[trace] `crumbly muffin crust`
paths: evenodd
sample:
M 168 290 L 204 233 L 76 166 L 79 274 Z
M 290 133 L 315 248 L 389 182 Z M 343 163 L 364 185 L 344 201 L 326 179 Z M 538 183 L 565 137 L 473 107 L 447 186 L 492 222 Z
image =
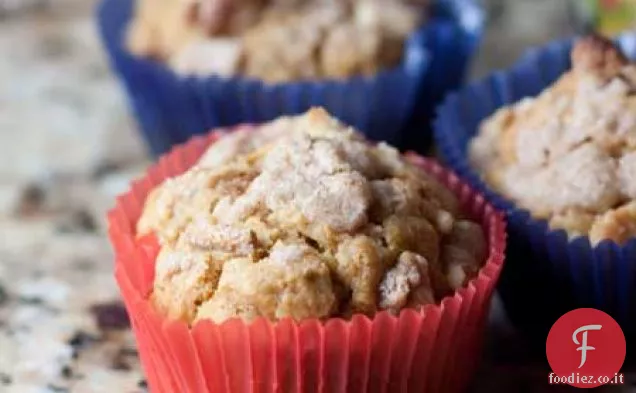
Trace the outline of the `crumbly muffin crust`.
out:
M 398 64 L 402 55 L 405 40 L 421 21 L 425 1 L 419 0 L 318 0 L 258 0 L 242 1 L 239 8 L 219 20 L 219 10 L 214 9 L 215 2 L 207 0 L 138 0 L 136 14 L 128 33 L 128 47 L 137 55 L 156 58 L 168 62 L 178 73 L 203 75 L 214 73 L 224 75 L 241 74 L 273 83 L 304 79 L 329 78 L 343 78 L 355 75 L 368 75 Z
M 480 226 L 461 216 L 456 198 L 451 192 L 403 158 L 396 150 L 384 144 L 372 145 L 323 111 L 315 109 L 302 116 L 280 119 L 252 131 L 241 131 L 224 137 L 210 148 L 197 165 L 182 175 L 166 181 L 150 194 L 137 227 L 139 236 L 155 232 L 162 246 L 157 262 L 153 299 L 156 306 L 168 316 L 190 322 L 206 318 L 218 322 L 234 317 L 250 320 L 260 316 L 273 320 L 289 317 L 297 320 L 351 315 L 357 311 L 371 315 L 381 309 L 396 313 L 401 309 L 433 303 L 460 287 L 476 275 L 486 256 L 486 243 Z
M 536 98 L 527 98 L 514 105 L 502 108 L 482 123 L 479 134 L 470 145 L 470 158 L 488 183 L 537 217 L 548 220 L 551 227 L 565 229 L 571 236 L 588 235 L 594 245 L 606 238 L 621 243 L 636 235 L 636 227 L 629 225 L 625 218 L 633 214 L 632 202 L 636 196 L 636 65 L 628 61 L 612 42 L 597 36 L 591 36 L 577 41 L 571 53 L 572 69 Z

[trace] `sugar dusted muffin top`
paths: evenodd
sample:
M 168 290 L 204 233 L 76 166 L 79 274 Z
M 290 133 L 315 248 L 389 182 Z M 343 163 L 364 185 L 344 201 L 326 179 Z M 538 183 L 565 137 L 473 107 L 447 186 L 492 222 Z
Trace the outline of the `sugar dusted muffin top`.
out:
M 591 36 L 577 41 L 571 53 L 572 69 L 535 98 L 527 98 L 515 104 L 501 109 L 482 123 L 479 133 L 470 146 L 470 158 L 490 185 L 528 210 L 536 217 L 548 220 L 551 227 L 565 229 L 571 236 L 588 235 L 594 244 L 606 239 L 621 243 L 636 235 L 636 129 L 636 65 L 628 61 L 612 42 L 598 36 Z
M 386 144 L 373 145 L 320 109 L 315 109 L 302 116 L 283 118 L 250 131 L 240 131 L 227 135 L 211 146 L 197 165 L 182 175 L 166 181 L 150 194 L 137 227 L 138 236 L 154 232 L 161 243 L 152 298 L 156 306 L 168 316 L 191 322 L 205 318 L 218 322 L 234 317 L 250 320 L 260 316 L 273 320 L 289 317 L 297 320 L 349 315 L 359 312 L 371 315 L 381 309 L 396 313 L 404 307 L 416 307 L 438 301 L 476 275 L 486 256 L 486 245 L 481 227 L 461 216 L 455 195 Z
M 214 9 L 219 0 L 165 0 L 159 4 L 154 0 L 137 0 L 136 14 L 128 33 L 128 46 L 133 53 L 141 56 L 157 58 L 168 63 L 178 72 L 186 74 L 198 74 L 245 75 L 273 83 L 305 79 L 330 78 L 344 78 L 354 75 L 368 75 L 398 64 L 401 58 L 405 41 L 422 21 L 425 0 L 245 0 L 226 15 Z

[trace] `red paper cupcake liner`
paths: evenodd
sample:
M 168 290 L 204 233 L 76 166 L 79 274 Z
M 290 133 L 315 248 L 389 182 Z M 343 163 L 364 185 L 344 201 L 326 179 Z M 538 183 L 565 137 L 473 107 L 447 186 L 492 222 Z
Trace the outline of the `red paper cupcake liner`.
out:
M 445 298 L 440 305 L 428 305 L 419 311 L 406 308 L 397 317 L 381 311 L 372 318 L 356 314 L 350 321 L 334 318 L 324 322 L 317 320 L 271 322 L 261 318 L 249 325 L 237 319 L 218 324 L 203 320 L 190 327 L 182 322 L 169 320 L 155 311 L 148 297 L 152 288 L 155 259 L 159 248 L 154 237 L 135 238 L 135 226 L 149 191 L 165 179 L 182 173 L 195 163 L 208 146 L 228 130 L 220 130 L 203 137 L 197 137 L 162 157 L 141 180 L 133 182 L 131 190 L 117 199 L 116 205 L 109 214 L 109 234 L 116 253 L 116 278 L 132 321 L 142 363 L 152 392 L 255 392 L 460 392 L 466 388 L 479 362 L 490 300 L 503 265 L 506 237 L 504 217 L 456 176 L 433 161 L 409 153 L 409 159 L 439 180 L 457 195 L 466 214 L 481 223 L 489 242 L 489 256 L 478 276 L 453 296 Z

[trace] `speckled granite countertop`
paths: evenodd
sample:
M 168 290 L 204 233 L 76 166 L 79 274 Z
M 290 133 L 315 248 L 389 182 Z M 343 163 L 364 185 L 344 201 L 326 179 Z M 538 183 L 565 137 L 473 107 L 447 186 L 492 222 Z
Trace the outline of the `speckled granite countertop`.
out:
M 0 155 L 0 316 L 0 393 L 69 392 L 145 392 L 145 382 L 138 363 L 134 340 L 112 276 L 112 253 L 105 236 L 105 214 L 115 196 L 126 188 L 128 181 L 147 164 L 142 147 L 133 131 L 119 86 L 115 84 L 101 52 L 91 17 L 93 2 L 85 0 L 55 0 L 50 2 L 22 0 L 14 2 L 0 0 Z
M 0 161 L 0 264 L 0 393 L 91 392 L 145 392 L 145 380 L 139 366 L 135 345 L 112 275 L 112 255 L 105 233 L 105 213 L 117 194 L 125 190 L 130 179 L 140 174 L 149 162 L 126 111 L 124 98 L 109 71 L 100 49 L 92 19 L 93 0 L 0 0 Z M 493 330 L 492 356 L 487 359 L 475 385 L 478 392 L 515 392 L 570 391 L 546 387 L 547 369 L 539 362 L 526 362 L 521 349 L 523 345 L 503 327 Z M 502 66 L 519 52 L 518 37 L 495 30 L 485 41 L 490 46 L 480 56 L 477 74 L 494 65 Z M 550 11 L 558 35 L 564 31 L 553 0 L 519 0 L 518 14 L 527 16 L 528 10 Z M 536 42 L 546 39 L 546 29 L 534 30 L 526 23 L 522 42 Z M 512 14 L 501 19 L 500 28 L 519 25 Z M 493 326 L 502 326 L 499 307 L 494 306 Z M 511 50 L 502 58 L 503 38 Z M 607 391 L 631 391 L 608 387 Z

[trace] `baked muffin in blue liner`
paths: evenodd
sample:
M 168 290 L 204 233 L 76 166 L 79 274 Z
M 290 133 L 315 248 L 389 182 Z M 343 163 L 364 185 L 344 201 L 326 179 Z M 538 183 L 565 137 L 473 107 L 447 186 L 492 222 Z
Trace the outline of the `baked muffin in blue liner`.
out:
M 400 66 L 382 71 L 371 77 L 356 77 L 340 80 L 322 80 L 276 83 L 270 84 L 248 77 L 224 77 L 213 75 L 201 77 L 179 75 L 164 63 L 135 56 L 128 51 L 125 40 L 126 31 L 133 14 L 134 0 L 103 0 L 98 10 L 99 29 L 113 68 L 122 81 L 143 135 L 154 155 L 168 150 L 170 146 L 183 142 L 195 134 L 201 134 L 212 128 L 244 123 L 260 123 L 284 114 L 299 114 L 314 106 L 322 106 L 341 120 L 361 130 L 371 139 L 387 141 L 395 145 L 413 150 L 424 150 L 417 144 L 424 140 L 430 139 L 430 135 L 406 137 L 405 131 L 424 132 L 415 127 L 406 127 L 422 116 L 413 116 L 414 111 L 424 115 L 430 114 L 445 92 L 459 84 L 469 59 L 480 37 L 483 21 L 482 11 L 476 0 L 436 0 L 428 11 L 430 15 L 421 27 L 408 38 Z
M 513 324 L 543 348 L 550 327 L 563 313 L 577 308 L 590 307 L 605 311 L 616 319 L 627 335 L 636 338 L 636 236 L 620 244 L 608 240 L 592 243 L 589 236 L 571 237 L 563 229 L 551 229 L 547 221 L 533 218 L 529 211 L 517 206 L 512 200 L 493 190 L 471 164 L 469 153 L 469 143 L 479 132 L 480 123 L 502 107 L 539 94 L 571 68 L 571 52 L 575 39 L 551 42 L 544 47 L 531 49 L 510 69 L 494 73 L 484 79 L 471 84 L 448 96 L 438 110 L 434 125 L 436 142 L 443 159 L 456 171 L 476 188 L 482 191 L 493 204 L 507 213 L 509 224 L 508 264 L 504 270 L 499 290 L 507 312 Z M 636 34 L 630 33 L 618 37 L 616 42 L 627 58 L 636 59 Z

